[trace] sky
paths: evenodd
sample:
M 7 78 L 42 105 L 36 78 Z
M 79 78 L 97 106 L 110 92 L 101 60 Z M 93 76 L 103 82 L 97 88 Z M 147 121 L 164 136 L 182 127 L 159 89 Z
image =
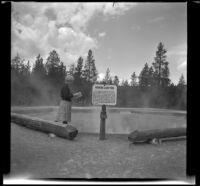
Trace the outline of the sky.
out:
M 21 2 L 12 2 L 11 48 L 12 59 L 18 54 L 24 59 L 33 64 L 38 54 L 42 56 L 45 63 L 50 51 L 56 50 L 64 63 L 68 69 L 71 64 L 77 63 L 77 59 L 81 56 L 86 59 L 89 49 L 92 50 L 99 76 L 99 80 L 103 78 L 108 67 L 112 76 L 118 75 L 120 81 L 127 80 L 130 82 L 131 75 L 134 71 L 138 76 L 146 62 L 150 67 L 154 59 L 159 42 L 162 42 L 167 52 L 167 61 L 169 62 L 170 78 L 173 83 L 177 84 L 182 73 L 187 81 L 187 3 L 136 3 L 132 2 L 126 3 L 110 3 L 106 2 L 102 3 L 98 2 L 80 3 L 55 3 Z

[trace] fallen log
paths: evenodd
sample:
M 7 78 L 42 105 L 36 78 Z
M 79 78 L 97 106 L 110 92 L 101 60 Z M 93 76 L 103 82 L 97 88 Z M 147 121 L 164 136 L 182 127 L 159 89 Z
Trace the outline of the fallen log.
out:
M 22 126 L 35 130 L 36 130 L 47 133 L 52 133 L 56 135 L 57 136 L 71 140 L 72 140 L 77 136 L 78 132 L 78 131 L 74 126 L 70 125 L 64 126 L 62 123 L 49 121 L 41 119 L 20 114 L 12 113 L 11 114 L 11 122 L 15 123 Z
M 144 142 L 151 141 L 153 139 L 157 139 L 166 138 L 175 137 L 186 136 L 186 127 L 181 127 L 179 128 L 175 128 L 157 129 L 147 130 L 139 131 L 137 130 L 129 134 L 128 139 L 130 141 L 134 143 L 135 142 Z

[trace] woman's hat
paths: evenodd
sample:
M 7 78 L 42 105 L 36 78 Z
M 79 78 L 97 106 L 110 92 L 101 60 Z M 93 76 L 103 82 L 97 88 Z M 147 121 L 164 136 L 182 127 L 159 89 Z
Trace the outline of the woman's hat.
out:
M 68 75 L 66 76 L 65 77 L 65 81 L 73 81 L 74 80 L 73 76 L 69 75 Z

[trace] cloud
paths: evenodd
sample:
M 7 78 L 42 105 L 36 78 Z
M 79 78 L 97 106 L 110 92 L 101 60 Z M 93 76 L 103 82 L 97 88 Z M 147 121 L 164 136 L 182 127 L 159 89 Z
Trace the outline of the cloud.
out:
M 123 14 L 128 10 L 137 5 L 137 3 L 115 3 L 115 5 L 113 8 L 113 3 L 104 3 L 103 6 L 103 12 L 104 14 L 117 15 L 121 15 Z
M 100 81 L 102 81 L 104 79 L 105 75 L 105 73 L 99 73 L 98 76 L 97 80 Z
M 107 34 L 104 32 L 102 32 L 98 34 L 99 37 L 103 37 Z
M 183 43 L 181 44 L 171 48 L 167 53 L 167 54 L 169 57 L 173 57 L 176 62 L 177 70 L 182 71 L 186 71 L 187 63 L 187 44 L 185 43 Z
M 135 30 L 141 30 L 141 26 L 137 25 L 137 26 L 134 25 L 130 27 L 132 28 L 130 29 Z
M 97 80 L 100 81 L 102 81 L 104 79 L 105 75 L 105 73 L 99 73 L 98 76 Z M 125 79 L 118 76 L 119 80 L 119 84 L 122 84 L 123 81 L 125 81 Z M 116 74 L 113 74 L 112 71 L 110 75 L 113 80 L 115 75 Z M 131 79 L 128 79 L 129 84 L 131 81 Z
M 105 77 L 106 73 L 99 73 L 98 76 L 97 80 L 100 81 L 102 81 Z M 116 74 L 115 74 L 112 72 L 110 72 L 110 76 L 112 79 L 113 80 Z M 124 80 L 122 78 L 118 77 L 119 78 L 119 82 L 122 82 Z
M 135 3 L 117 3 L 113 8 L 111 3 L 52 3 L 18 2 L 12 2 L 12 21 L 11 32 L 12 46 L 11 50 L 13 58 L 18 52 L 21 57 L 27 59 L 34 59 L 40 53 L 43 57 L 48 55 L 49 52 L 54 49 L 58 52 L 62 61 L 67 65 L 75 62 L 79 56 L 86 56 L 89 49 L 93 50 L 98 48 L 98 42 L 97 38 L 91 36 L 86 33 L 86 29 L 90 21 L 94 18 L 97 13 L 100 13 L 105 16 L 114 15 L 118 16 L 135 6 Z M 101 32 L 98 37 L 104 37 L 107 33 Z
M 173 55 L 174 56 L 186 55 L 187 53 L 187 44 L 185 43 L 181 43 L 183 44 L 180 44 L 171 48 L 168 52 L 168 55 L 171 56 Z
M 55 9 L 49 8 L 47 8 L 44 12 L 44 13 L 46 16 L 46 18 L 47 16 L 49 20 L 56 20 L 57 16 L 54 10 Z
M 112 59 L 112 57 L 113 56 L 109 55 L 107 57 L 108 60 Z
M 178 71 L 179 70 L 186 69 L 187 65 L 187 61 L 186 60 L 184 61 L 177 66 Z
M 162 16 L 158 17 L 148 20 L 150 21 L 147 22 L 152 23 L 156 23 L 164 20 L 165 18 Z

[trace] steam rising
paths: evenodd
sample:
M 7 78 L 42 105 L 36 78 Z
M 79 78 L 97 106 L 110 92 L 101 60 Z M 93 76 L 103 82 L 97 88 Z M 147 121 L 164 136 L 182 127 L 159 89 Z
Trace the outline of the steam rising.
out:
M 186 126 L 186 118 L 185 112 L 175 111 L 170 112 L 165 110 L 157 109 L 142 109 L 144 110 L 138 109 L 131 109 L 115 108 L 117 109 L 107 108 L 107 114 L 108 118 L 106 120 L 106 134 L 128 134 L 133 131 L 136 130 L 157 129 L 161 129 L 173 127 L 182 127 Z M 101 107 L 90 107 L 84 108 L 78 107 L 74 107 L 72 111 L 72 120 L 71 124 L 76 127 L 79 131 L 79 133 L 94 133 L 98 134 L 100 130 L 100 117 Z M 54 120 L 56 115 L 57 109 L 53 109 L 55 111 L 46 113 L 46 114 L 42 113 L 38 113 L 36 117 L 48 120 Z

